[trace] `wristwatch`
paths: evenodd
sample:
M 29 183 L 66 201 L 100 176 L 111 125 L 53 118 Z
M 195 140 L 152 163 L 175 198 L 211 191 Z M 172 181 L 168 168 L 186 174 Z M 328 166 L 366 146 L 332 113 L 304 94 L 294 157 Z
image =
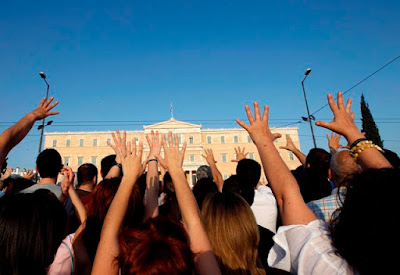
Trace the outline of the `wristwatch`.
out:
M 122 164 L 115 161 L 114 160 L 113 166 L 116 166 L 122 170 Z

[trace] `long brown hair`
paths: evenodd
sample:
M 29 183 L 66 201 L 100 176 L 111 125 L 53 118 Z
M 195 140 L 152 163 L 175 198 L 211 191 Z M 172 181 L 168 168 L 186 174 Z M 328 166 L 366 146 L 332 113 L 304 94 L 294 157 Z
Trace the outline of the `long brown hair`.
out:
M 228 192 L 222 193 L 216 192 L 208 196 L 203 203 L 201 214 L 202 221 L 209 238 L 223 274 L 266 274 L 262 268 L 258 268 L 256 263 L 258 254 L 259 233 L 257 224 L 254 215 L 247 202 L 240 196 L 234 193 Z

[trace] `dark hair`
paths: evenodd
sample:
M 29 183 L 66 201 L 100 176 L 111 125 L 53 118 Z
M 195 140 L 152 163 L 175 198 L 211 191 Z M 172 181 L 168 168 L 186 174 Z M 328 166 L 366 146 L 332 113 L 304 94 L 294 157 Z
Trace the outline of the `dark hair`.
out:
M 400 240 L 398 232 L 398 213 L 400 209 L 398 201 L 398 195 L 400 191 L 399 178 L 400 180 L 400 171 L 397 169 L 373 169 L 358 175 L 354 175 L 352 180 L 347 187 L 345 199 L 338 215 L 337 214 L 331 224 L 331 234 L 333 242 L 338 254 L 342 257 L 361 274 L 392 274 L 398 267 L 398 255 L 395 253 L 384 253 L 391 250 L 394 244 L 398 244 Z
M 84 244 L 93 263 L 99 241 L 102 227 L 105 217 L 122 180 L 118 178 L 113 178 L 111 179 L 106 179 L 100 182 L 94 189 L 91 195 L 91 199 L 88 206 L 86 227 L 83 233 Z M 137 184 L 135 184 L 132 191 L 128 206 L 128 210 L 126 214 L 124 223 L 125 225 L 136 226 L 141 223 L 144 213 L 144 207 L 142 202 L 143 200 Z
M 107 175 L 109 171 L 112 167 L 115 161 L 116 157 L 116 155 L 114 154 L 112 154 L 105 157 L 101 160 L 101 170 L 102 176 L 104 179 Z
M 306 157 L 306 165 L 308 165 L 313 169 L 321 169 L 326 170 L 326 174 L 328 172 L 331 156 L 331 154 L 325 150 L 321 148 L 312 148 Z
M 389 161 L 393 168 L 398 169 L 400 168 L 400 159 L 398 155 L 394 152 L 388 149 L 384 148 L 384 152 L 382 153 L 387 160 Z
M 66 214 L 63 206 L 51 192 L 44 192 L 40 190 L 42 192 L 37 192 L 25 194 L 17 194 L 5 197 L 0 200 L 0 274 L 46 274 L 46 268 L 53 262 L 55 254 L 65 235 Z
M 61 155 L 54 149 L 50 148 L 42 151 L 38 156 L 36 161 L 36 165 L 41 178 L 57 178 L 58 174 L 61 170 L 63 166 L 62 163 Z
M 222 192 L 233 192 L 239 194 L 240 194 L 240 190 L 238 176 L 236 175 L 232 175 L 224 181 L 224 183 L 223 187 Z
M 4 180 L 4 184 L 3 188 L 6 187 L 7 187 L 5 194 L 16 194 L 25 189 L 35 184 L 32 180 L 29 180 L 22 177 L 17 177 L 11 176 Z
M 122 231 L 119 238 L 120 250 L 120 254 L 118 258 L 121 268 L 122 274 L 193 274 L 195 269 L 193 255 L 190 248 L 189 239 L 181 223 L 173 221 L 167 218 L 160 217 L 150 219 L 138 228 L 134 229 L 126 228 Z
M 202 207 L 202 204 L 204 200 L 207 196 L 208 194 L 216 192 L 218 189 L 216 185 L 212 179 L 208 178 L 203 178 L 199 180 L 198 180 L 194 186 L 192 190 L 197 202 L 199 209 L 203 208 Z
M 85 163 L 80 166 L 77 171 L 77 177 L 78 185 L 82 185 L 84 183 L 88 182 L 92 182 L 95 177 L 96 177 L 97 180 L 98 170 L 95 165 L 94 165 L 90 163 Z
M 236 169 L 236 173 L 238 177 L 239 182 L 241 183 L 245 183 L 253 188 L 255 188 L 259 182 L 261 175 L 261 166 L 257 161 L 250 159 L 243 159 L 238 162 Z

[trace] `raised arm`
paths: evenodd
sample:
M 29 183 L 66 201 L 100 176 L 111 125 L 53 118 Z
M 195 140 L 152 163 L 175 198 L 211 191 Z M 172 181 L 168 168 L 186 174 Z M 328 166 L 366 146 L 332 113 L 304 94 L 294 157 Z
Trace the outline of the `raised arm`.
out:
M 299 189 L 298 183 L 280 156 L 273 142 L 278 134 L 272 134 L 268 125 L 268 115 L 269 111 L 268 106 L 265 106 L 263 116 L 261 115 L 258 103 L 255 101 L 254 106 L 255 117 L 247 104 L 245 108 L 250 125 L 243 122 L 239 119 L 236 119 L 237 123 L 245 129 L 249 133 L 259 152 L 266 177 L 271 188 L 275 196 L 281 217 L 283 225 L 298 224 L 307 224 L 313 220 L 317 219 L 313 212 L 308 208 L 303 199 Z
M 307 164 L 306 163 L 306 155 L 301 152 L 294 144 L 290 136 L 288 135 L 286 135 L 286 144 L 287 145 L 278 147 L 281 149 L 285 149 L 292 152 L 299 160 L 302 164 L 303 165 Z
M 62 192 L 65 196 L 69 196 L 76 212 L 77 213 L 77 217 L 79 221 L 81 224 L 85 222 L 87 217 L 86 209 L 84 205 L 80 199 L 73 185 L 75 176 L 71 168 L 67 166 L 64 166 L 61 171 L 61 173 L 64 177 L 63 181 L 61 183 Z
M 118 240 L 118 236 L 123 224 L 132 190 L 139 176 L 143 173 L 143 169 L 141 161 L 143 149 L 142 143 L 140 142 L 137 150 L 136 146 L 136 142 L 134 139 L 132 143 L 128 142 L 127 146 L 121 146 L 120 150 L 117 150 L 120 156 L 124 174 L 122 178 L 121 183 L 106 215 L 103 226 L 100 240 L 94 261 L 92 272 L 92 274 L 105 274 L 116 275 L 119 271 L 119 266 L 116 257 L 118 257 L 120 250 Z
M 105 179 L 116 178 L 120 177 L 122 171 L 121 160 L 121 155 L 116 152 L 119 151 L 123 148 L 122 147 L 126 146 L 126 131 L 123 132 L 122 136 L 122 138 L 120 133 L 117 129 L 116 134 L 112 133 L 111 133 L 114 143 L 114 145 L 110 142 L 107 141 L 107 143 L 114 151 L 116 155 L 116 157 L 115 161 L 118 165 L 113 165 L 105 177 Z
M 147 158 L 146 163 L 148 163 L 148 170 L 146 176 L 146 190 L 144 200 L 145 211 L 145 215 L 144 220 L 149 218 L 158 216 L 158 203 L 159 185 L 158 164 L 158 160 L 154 157 L 160 154 L 161 148 L 161 141 L 157 130 L 155 134 L 152 130 L 150 136 L 146 134 L 146 139 L 148 143 L 150 150 L 149 154 Z
M 186 143 L 184 143 L 182 148 L 180 151 L 178 137 L 170 132 L 168 134 L 168 145 L 166 144 L 164 136 L 162 136 L 162 144 L 165 155 L 164 159 L 159 155 L 156 156 L 161 166 L 168 170 L 171 176 L 174 186 L 184 225 L 189 236 L 192 250 L 196 256 L 195 260 L 197 273 L 202 274 L 221 274 L 209 240 L 201 222 L 199 211 L 195 198 L 187 182 L 182 166 L 186 147 Z
M 335 102 L 331 94 L 328 94 L 328 103 L 333 113 L 334 117 L 331 122 L 316 121 L 316 125 L 326 128 L 339 134 L 344 136 L 349 144 L 360 145 L 358 146 L 350 146 L 350 150 L 354 149 L 359 150 L 356 157 L 357 161 L 364 169 L 373 168 L 379 169 L 380 168 L 391 168 L 390 164 L 384 156 L 376 148 L 378 147 L 370 147 L 370 143 L 366 144 L 362 144 L 356 141 L 365 139 L 364 134 L 359 130 L 354 122 L 354 113 L 351 112 L 351 106 L 352 102 L 351 97 L 344 106 L 343 94 L 340 91 L 337 96 L 337 105 Z
M 217 162 L 214 157 L 212 149 L 204 149 L 204 155 L 202 155 L 206 160 L 207 162 L 210 167 L 213 178 L 217 186 L 219 191 L 222 192 L 222 190 L 224 182 L 222 175 L 216 165 Z
M 6 157 L 13 147 L 15 147 L 28 133 L 34 125 L 35 121 L 43 119 L 47 117 L 47 116 L 59 114 L 59 112 L 50 112 L 58 103 L 57 101 L 51 104 L 54 98 L 50 97 L 47 101 L 44 97 L 36 109 L 29 113 L 20 120 L 15 124 L 9 128 L 4 131 L 0 136 L 0 166 L 1 166 Z

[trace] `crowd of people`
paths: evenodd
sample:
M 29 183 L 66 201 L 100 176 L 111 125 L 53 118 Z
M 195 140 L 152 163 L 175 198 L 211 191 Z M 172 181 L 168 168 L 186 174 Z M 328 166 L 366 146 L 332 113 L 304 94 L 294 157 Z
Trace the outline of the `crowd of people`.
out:
M 197 181 L 191 190 L 182 167 L 187 143 L 180 146 L 177 136 L 170 131 L 167 138 L 155 131 L 145 137 L 150 149 L 148 155 L 144 156 L 142 142 L 127 140 L 125 131 L 112 133 L 112 142 L 107 143 L 116 153 L 102 159 L 100 172 L 93 164 L 82 164 L 75 173 L 70 167 L 63 165 L 60 154 L 54 149 L 45 149 L 36 158 L 37 179 L 32 172 L 20 177 L 10 176 L 6 166 L 7 155 L 28 133 L 36 121 L 58 114 L 54 109 L 58 103 L 52 98 L 42 100 L 38 107 L 0 135 L 0 163 L 2 168 L 0 208 L 0 274 L 249 274 L 396 274 L 396 244 L 400 242 L 396 229 L 399 206 L 395 201 L 399 192 L 400 158 L 390 150 L 373 144 L 356 126 L 351 108 L 351 98 L 345 103 L 340 91 L 335 102 L 332 95 L 328 95 L 328 103 L 333 114 L 332 122 L 317 121 L 316 125 L 333 132 L 327 136 L 330 152 L 317 147 L 304 155 L 286 135 L 287 145 L 280 148 L 292 151 L 302 164 L 296 170 L 288 170 L 273 141 L 281 135 L 271 133 L 268 123 L 269 107 L 265 106 L 262 113 L 258 104 L 254 102 L 254 112 L 246 105 L 245 110 L 249 123 L 236 119 L 237 123 L 247 131 L 257 148 L 262 163 L 246 158 L 245 148 L 235 148 L 237 165 L 235 174 L 224 181 L 211 149 L 205 149 L 203 156 L 208 163 L 197 170 Z M 267 180 L 267 185 L 260 183 L 262 167 Z M 341 136 L 348 142 L 345 146 L 338 144 Z

